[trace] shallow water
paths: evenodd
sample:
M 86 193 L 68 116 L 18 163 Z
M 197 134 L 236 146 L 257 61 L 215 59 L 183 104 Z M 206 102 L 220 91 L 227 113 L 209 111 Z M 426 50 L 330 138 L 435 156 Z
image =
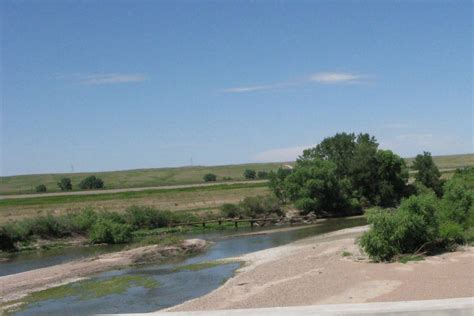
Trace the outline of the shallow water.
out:
M 238 256 L 243 254 L 286 244 L 299 239 L 341 229 L 363 225 L 366 223 L 364 218 L 348 218 L 344 219 L 332 219 L 322 222 L 318 225 L 290 231 L 282 231 L 264 235 L 234 236 L 229 232 L 217 233 L 201 236 L 214 241 L 210 249 L 203 254 L 175 263 L 143 266 L 105 272 L 95 276 L 97 280 L 125 274 L 138 275 L 152 278 L 159 282 L 159 287 L 150 289 L 134 286 L 129 287 L 125 293 L 109 295 L 105 297 L 83 300 L 78 297 L 68 297 L 31 304 L 14 315 L 45 315 L 69 313 L 75 315 L 89 315 L 97 313 L 118 313 L 149 312 L 176 305 L 188 300 L 204 295 L 217 288 L 232 275 L 239 265 L 234 263 L 196 271 L 175 271 L 174 268 L 178 266 L 224 258 Z

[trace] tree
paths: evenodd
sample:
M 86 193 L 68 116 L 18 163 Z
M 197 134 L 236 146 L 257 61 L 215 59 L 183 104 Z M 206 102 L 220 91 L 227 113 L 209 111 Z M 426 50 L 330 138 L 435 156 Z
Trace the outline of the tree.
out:
M 244 171 L 244 175 L 245 179 L 255 179 L 256 177 L 256 171 L 252 169 L 247 169 Z
M 216 181 L 217 177 L 215 174 L 210 173 L 203 175 L 203 180 L 206 182 L 211 182 Z
M 43 184 L 41 184 L 36 187 L 36 192 L 41 193 L 47 192 L 47 187 Z
M 280 168 L 275 172 L 271 171 L 269 175 L 270 180 L 269 182 L 269 186 L 270 188 L 278 199 L 282 202 L 286 202 L 288 198 L 287 193 L 285 189 L 285 181 L 286 177 L 292 173 L 292 169 L 286 169 Z
M 72 186 L 71 179 L 69 178 L 62 178 L 57 184 L 61 191 L 68 191 L 72 190 Z
M 295 202 L 295 206 L 305 213 L 314 212 L 319 215 L 326 213 L 335 214 L 344 214 L 355 210 L 359 208 L 356 201 L 351 198 L 350 193 L 350 185 L 348 181 L 337 177 L 336 165 L 333 162 L 319 159 L 305 162 L 305 165 L 297 165 L 293 172 L 285 178 L 285 190 L 290 200 Z
M 260 179 L 267 179 L 269 175 L 269 173 L 265 171 L 258 171 L 257 174 L 257 178 Z
M 441 179 L 441 174 L 439 170 L 435 164 L 430 153 L 428 152 L 423 152 L 423 154 L 418 154 L 413 162 L 413 169 L 417 171 L 415 177 L 416 181 L 420 182 L 427 187 L 433 189 L 435 193 L 439 196 L 441 196 L 443 192 L 442 189 L 443 183 Z
M 99 189 L 104 187 L 104 183 L 102 179 L 95 177 L 97 176 L 91 175 L 80 182 L 79 185 L 80 189 L 84 190 L 93 189 Z

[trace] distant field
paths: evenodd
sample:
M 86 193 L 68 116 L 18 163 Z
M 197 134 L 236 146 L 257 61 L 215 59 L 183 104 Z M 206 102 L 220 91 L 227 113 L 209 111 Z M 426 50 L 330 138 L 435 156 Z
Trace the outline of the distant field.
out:
M 149 190 L 143 191 L 84 195 L 50 196 L 30 198 L 8 199 L 0 200 L 0 224 L 10 221 L 49 213 L 57 215 L 67 212 L 75 212 L 89 206 L 97 210 L 104 210 L 122 212 L 128 207 L 133 205 L 152 206 L 159 209 L 178 211 L 213 211 L 225 203 L 236 203 L 249 196 L 264 195 L 270 192 L 266 183 L 254 183 L 249 183 L 175 189 Z
M 58 192 L 57 182 L 64 177 L 72 178 L 73 190 L 77 190 L 80 181 L 90 175 L 95 175 L 103 179 L 105 184 L 105 189 L 112 189 L 131 188 L 186 184 L 203 183 L 203 176 L 208 173 L 213 173 L 217 175 L 217 181 L 223 181 L 222 177 L 230 177 L 234 180 L 244 180 L 243 173 L 245 169 L 253 169 L 257 171 L 266 171 L 275 170 L 287 163 L 258 163 L 254 164 L 247 164 L 203 167 L 204 166 L 172 168 L 142 169 L 120 171 L 83 173 L 46 174 L 0 177 L 0 195 L 15 194 L 34 193 L 37 185 L 41 184 L 45 184 L 49 192 Z
M 257 171 L 266 171 L 275 170 L 284 165 L 288 164 L 292 165 L 295 162 L 281 162 L 279 163 L 267 163 L 213 166 L 203 166 L 172 168 L 143 169 L 119 171 L 87 173 L 26 175 L 4 177 L 0 177 L 0 195 L 31 193 L 35 192 L 35 187 L 40 184 L 44 184 L 48 187 L 48 192 L 59 192 L 58 188 L 56 184 L 61 178 L 66 177 L 71 178 L 73 185 L 73 189 L 76 190 L 79 182 L 86 177 L 90 175 L 95 175 L 103 179 L 107 189 L 113 189 L 147 187 L 169 185 L 173 185 L 203 183 L 202 177 L 207 173 L 213 173 L 217 175 L 218 181 L 222 181 L 224 177 L 229 177 L 233 180 L 243 180 L 243 173 L 245 169 L 253 169 Z M 434 159 L 439 168 L 448 176 L 456 168 L 468 166 L 474 166 L 474 154 L 461 154 L 463 155 L 440 156 L 435 156 Z M 413 158 L 406 158 L 408 166 L 412 165 Z

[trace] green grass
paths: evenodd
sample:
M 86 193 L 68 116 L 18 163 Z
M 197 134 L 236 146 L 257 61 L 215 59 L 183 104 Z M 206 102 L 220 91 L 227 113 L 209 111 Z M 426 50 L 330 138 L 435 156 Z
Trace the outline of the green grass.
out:
M 149 289 L 158 287 L 159 283 L 155 280 L 151 278 L 138 275 L 122 275 L 104 279 L 96 279 L 80 281 L 32 293 L 22 299 L 6 303 L 0 306 L 2 308 L 8 311 L 8 306 L 15 304 L 21 305 L 15 307 L 15 312 L 16 311 L 29 305 L 48 300 L 56 300 L 68 297 L 77 297 L 81 300 L 85 300 L 102 297 L 114 294 L 120 294 L 126 292 L 129 287 L 143 287 Z
M 400 255 L 397 259 L 398 259 L 398 262 L 405 264 L 411 261 L 421 261 L 425 260 L 423 256 L 419 255 L 405 254 L 404 255 Z
M 173 269 L 173 271 L 177 272 L 178 271 L 196 271 L 213 268 L 218 266 L 237 263 L 239 264 L 243 264 L 243 262 L 239 261 L 209 261 L 205 262 L 202 262 L 198 263 L 179 266 Z
M 56 174 L 22 175 L 16 176 L 0 177 L 0 195 L 13 194 L 34 193 L 37 185 L 41 184 L 45 184 L 49 192 L 55 192 L 59 191 L 57 184 L 61 178 L 66 177 L 71 178 L 73 190 L 77 190 L 79 182 L 88 176 L 95 175 L 104 181 L 106 189 L 131 188 L 172 185 L 204 183 L 203 176 L 208 173 L 212 173 L 217 175 L 217 181 L 224 181 L 222 177 L 230 177 L 233 181 L 238 180 L 244 180 L 243 173 L 245 169 L 253 169 L 257 171 L 267 171 L 275 170 L 287 163 L 256 163 L 252 164 L 227 165 L 219 166 L 204 166 L 169 168 L 143 169 L 103 172 L 72 173 Z
M 345 257 L 352 256 L 352 253 L 347 251 L 343 251 L 345 252 L 342 252 L 342 256 Z

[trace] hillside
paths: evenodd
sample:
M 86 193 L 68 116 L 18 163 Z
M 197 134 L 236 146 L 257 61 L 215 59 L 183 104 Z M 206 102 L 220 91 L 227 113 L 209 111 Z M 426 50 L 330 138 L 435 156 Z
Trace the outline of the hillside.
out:
M 291 163 L 278 162 L 280 163 L 261 163 L 213 166 L 201 166 L 187 167 L 142 169 L 104 172 L 84 173 L 47 174 L 29 175 L 24 175 L 4 177 L 0 177 L 0 195 L 14 194 L 33 193 L 37 185 L 44 184 L 48 187 L 48 192 L 57 192 L 58 188 L 56 184 L 62 177 L 70 177 L 75 190 L 79 182 L 86 177 L 93 174 L 103 179 L 107 189 L 131 188 L 186 184 L 203 183 L 202 177 L 207 173 L 213 173 L 217 175 L 219 181 L 223 181 L 222 177 L 229 177 L 233 180 L 243 180 L 243 173 L 245 169 L 253 169 L 257 171 L 270 171 Z M 454 169 L 467 166 L 474 166 L 474 154 L 463 154 L 459 155 L 439 156 L 434 157 L 435 162 L 442 171 L 448 173 Z M 411 165 L 413 158 L 406 158 L 407 166 Z

